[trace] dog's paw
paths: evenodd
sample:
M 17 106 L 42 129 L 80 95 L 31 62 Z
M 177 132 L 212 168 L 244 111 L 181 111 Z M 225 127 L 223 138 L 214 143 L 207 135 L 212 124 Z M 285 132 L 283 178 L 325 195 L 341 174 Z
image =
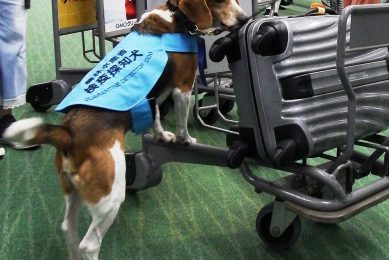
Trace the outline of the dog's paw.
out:
M 174 143 L 181 144 L 187 144 L 196 143 L 197 141 L 197 139 L 195 138 L 189 137 L 191 136 L 182 137 L 176 136 L 173 141 Z
M 154 139 L 158 141 L 160 141 L 166 143 L 173 142 L 171 141 L 175 140 L 175 134 L 171 132 L 167 131 L 162 131 L 164 132 L 159 132 L 158 134 L 154 135 Z
M 94 241 L 84 241 L 84 240 L 80 243 L 79 248 L 81 254 L 81 258 L 83 259 L 94 260 L 98 260 L 99 250 L 100 249 L 98 243 L 97 243 Z

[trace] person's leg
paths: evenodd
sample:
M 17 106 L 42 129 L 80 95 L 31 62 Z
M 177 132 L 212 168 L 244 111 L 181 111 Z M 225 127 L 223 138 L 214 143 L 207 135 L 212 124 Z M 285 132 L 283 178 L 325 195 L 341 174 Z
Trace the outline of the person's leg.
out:
M 0 87 L 0 138 L 5 129 L 12 123 L 16 121 L 12 114 L 12 109 L 18 106 L 25 104 L 25 96 L 27 85 L 26 51 L 26 42 L 27 12 L 25 5 L 25 0 L 0 0 Z M 22 149 L 25 147 L 16 147 L 18 148 Z M 12 143 L 11 146 L 15 147 Z
M 0 0 L 0 44 L 3 48 L 0 48 L 0 70 L 2 83 L 1 84 L 1 100 L 0 106 L 2 110 L 11 109 L 25 103 L 25 96 L 27 84 L 26 51 L 26 29 L 27 13 L 24 0 Z M 6 113 L 11 111 L 3 111 L 0 113 Z

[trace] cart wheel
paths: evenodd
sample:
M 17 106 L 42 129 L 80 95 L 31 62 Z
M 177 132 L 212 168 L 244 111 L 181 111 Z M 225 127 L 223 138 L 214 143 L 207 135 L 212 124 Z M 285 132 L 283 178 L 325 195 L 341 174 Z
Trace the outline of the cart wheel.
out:
M 211 125 L 217 121 L 218 117 L 218 113 L 216 109 L 217 108 L 213 108 L 209 110 L 204 110 L 199 113 L 201 118 L 206 124 Z M 200 123 L 197 117 L 196 108 L 194 105 L 193 110 L 193 116 L 196 121 L 196 122 Z M 201 99 L 197 102 L 199 102 L 199 107 L 201 107 L 203 103 L 203 99 Z
M 126 193 L 130 195 L 134 195 L 136 194 L 138 190 L 136 189 L 130 188 L 131 184 L 135 181 L 136 175 L 135 156 L 135 154 L 133 153 L 125 153 L 126 171 Z
M 277 237 L 273 236 L 270 231 L 270 227 L 273 210 L 274 203 L 270 203 L 263 207 L 260 211 L 257 216 L 256 223 L 256 229 L 258 234 L 262 240 L 270 249 L 279 251 L 289 249 L 297 240 L 300 234 L 301 230 L 301 222 L 299 217 L 297 216 L 290 225 L 284 232 L 281 236 Z
M 52 105 L 39 105 L 31 103 L 32 108 L 33 107 L 35 111 L 44 113 L 45 112 L 52 107 L 50 106 Z
M 221 99 L 220 102 L 221 102 L 220 111 L 223 115 L 227 114 L 233 109 L 235 102 L 232 100 L 225 99 Z

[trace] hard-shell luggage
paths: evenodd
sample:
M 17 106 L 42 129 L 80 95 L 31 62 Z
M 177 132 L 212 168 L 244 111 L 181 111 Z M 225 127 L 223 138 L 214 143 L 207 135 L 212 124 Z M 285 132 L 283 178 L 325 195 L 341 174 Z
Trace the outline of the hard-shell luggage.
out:
M 236 101 L 239 107 L 240 127 L 247 130 L 249 139 L 251 134 L 255 136 L 256 150 L 261 160 L 282 164 L 318 154 L 333 148 L 345 146 L 348 108 L 348 98 L 337 71 L 336 65 L 339 16 L 323 15 L 325 16 L 272 18 L 253 21 L 239 31 L 240 52 L 237 59 L 230 63 L 234 82 L 240 82 L 235 85 Z M 379 132 L 389 126 L 389 93 L 388 48 L 375 48 L 350 52 L 346 54 L 345 67 L 357 99 L 355 134 L 356 140 Z

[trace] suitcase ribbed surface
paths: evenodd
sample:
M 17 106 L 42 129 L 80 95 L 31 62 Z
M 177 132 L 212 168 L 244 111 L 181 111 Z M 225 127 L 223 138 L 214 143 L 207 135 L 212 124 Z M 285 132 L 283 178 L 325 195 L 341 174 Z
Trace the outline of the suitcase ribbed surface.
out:
M 338 16 L 320 16 L 316 17 L 281 18 L 261 20 L 251 25 L 247 38 L 249 44 L 255 34 L 256 30 L 268 22 L 280 22 L 285 24 L 288 30 L 288 43 L 285 53 L 271 57 L 263 57 L 248 50 L 252 68 L 253 74 L 258 74 L 253 87 L 256 88 L 258 109 L 262 114 L 260 120 L 265 149 L 270 153 L 274 152 L 276 139 L 273 129 L 291 124 L 298 125 L 304 133 L 308 142 L 307 155 L 312 155 L 344 145 L 346 141 L 347 98 L 336 71 Z M 389 52 L 384 48 L 353 52 L 346 56 L 346 65 L 349 76 L 357 96 L 357 114 L 356 135 L 358 139 L 385 129 L 389 122 L 389 76 L 386 58 Z M 280 80 L 301 76 L 308 75 L 312 82 L 313 96 L 286 100 L 282 97 L 283 87 Z M 274 71 L 274 75 L 265 75 L 264 72 Z

